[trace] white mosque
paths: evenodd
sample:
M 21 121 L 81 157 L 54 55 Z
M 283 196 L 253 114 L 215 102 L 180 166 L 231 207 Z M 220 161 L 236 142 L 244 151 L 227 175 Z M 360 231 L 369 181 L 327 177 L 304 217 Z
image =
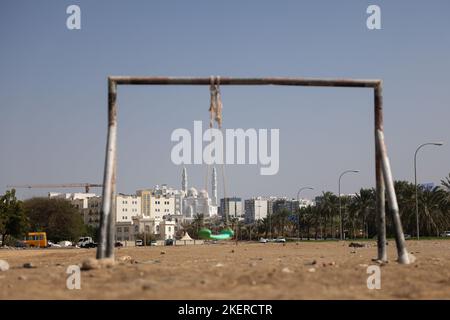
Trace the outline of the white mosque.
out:
M 209 197 L 208 191 L 203 189 L 198 192 L 194 187 L 188 188 L 188 180 L 187 171 L 184 166 L 182 173 L 182 192 L 184 195 L 182 208 L 183 212 L 183 216 L 187 219 L 192 219 L 198 214 L 202 214 L 206 218 L 210 218 L 218 215 L 217 184 L 217 176 L 216 167 L 213 168 L 212 177 L 212 198 Z

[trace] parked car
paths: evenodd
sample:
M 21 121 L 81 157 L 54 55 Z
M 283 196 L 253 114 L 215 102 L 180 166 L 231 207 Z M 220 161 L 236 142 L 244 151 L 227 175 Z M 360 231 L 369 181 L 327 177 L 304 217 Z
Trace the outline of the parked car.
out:
M 51 241 L 47 241 L 47 246 L 50 247 L 61 248 L 61 245 L 54 243 Z
M 172 239 L 168 239 L 165 241 L 165 245 L 170 246 L 174 244 L 174 240 Z
M 445 231 L 440 235 L 443 237 L 450 237 L 450 231 Z
M 259 241 L 259 243 L 267 243 L 268 241 L 268 239 L 264 238 L 260 238 Z
M 70 241 L 60 241 L 58 244 L 62 247 L 69 247 L 73 246 L 73 243 Z
M 404 234 L 404 238 L 407 239 L 411 239 L 411 235 L 409 234 Z
M 93 248 L 97 247 L 97 245 L 93 240 L 91 237 L 80 237 L 77 245 L 81 248 Z
M 19 240 L 18 240 L 15 245 L 16 248 L 26 248 L 28 246 L 26 242 L 27 241 Z
M 281 243 L 285 243 L 286 241 L 286 239 L 281 237 L 280 237 L 276 239 L 275 238 L 275 242 Z
M 139 240 L 135 240 L 135 246 L 143 246 L 143 240 L 137 239 Z
M 115 242 L 115 247 L 123 247 L 123 243 L 119 241 Z

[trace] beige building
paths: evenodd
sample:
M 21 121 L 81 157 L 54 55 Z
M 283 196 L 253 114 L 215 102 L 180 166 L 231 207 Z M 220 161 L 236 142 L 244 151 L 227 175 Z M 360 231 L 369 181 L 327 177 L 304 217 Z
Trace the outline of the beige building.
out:
M 102 207 L 102 197 L 100 196 L 94 196 L 96 197 L 92 197 L 88 198 L 87 205 L 88 207 L 85 209 L 83 209 L 84 223 L 91 226 L 96 227 L 100 226 L 100 219 Z
M 167 217 L 182 213 L 181 212 L 182 200 L 182 193 L 165 185 L 160 186 L 155 186 L 153 189 L 139 190 L 135 193 L 141 197 L 141 211 L 142 217 L 154 220 L 153 233 L 158 234 L 160 233 L 159 228 L 159 224 Z
M 115 237 L 116 241 L 124 242 L 129 241 L 133 241 L 135 240 L 135 236 L 134 227 L 132 223 L 133 222 L 117 222 L 116 225 L 116 232 Z

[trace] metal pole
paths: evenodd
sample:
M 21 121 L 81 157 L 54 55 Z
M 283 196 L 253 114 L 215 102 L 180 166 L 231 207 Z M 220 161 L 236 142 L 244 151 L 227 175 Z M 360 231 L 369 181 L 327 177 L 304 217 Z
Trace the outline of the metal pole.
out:
M 377 250 L 378 255 L 377 259 L 381 261 L 387 261 L 386 240 L 385 204 L 385 188 L 381 165 L 381 156 L 378 143 L 377 130 L 383 131 L 383 114 L 382 109 L 383 107 L 382 90 L 381 84 L 374 89 L 374 102 L 375 124 L 375 161 L 376 183 L 376 214 L 377 236 Z
M 97 258 L 113 257 L 114 241 L 114 201 L 116 182 L 116 147 L 117 125 L 116 105 L 117 85 L 210 85 L 210 77 L 200 78 L 178 77 L 141 77 L 113 76 L 108 78 L 108 85 L 109 89 L 108 100 L 108 133 L 104 174 L 102 215 L 100 225 L 100 242 L 97 252 Z M 386 261 L 386 241 L 384 195 L 385 191 L 381 156 L 378 143 L 377 130 L 383 131 L 382 100 L 382 80 L 356 79 L 319 79 L 297 78 L 221 78 L 221 85 L 277 85 L 300 86 L 374 88 L 375 131 L 376 171 L 377 215 L 378 243 L 378 258 Z M 271 215 L 269 219 L 271 233 Z M 341 219 L 341 237 L 343 235 Z
M 341 180 L 342 176 L 346 174 L 347 173 L 357 173 L 360 171 L 358 170 L 346 170 L 340 174 L 338 181 L 338 190 L 339 204 L 339 208 L 340 226 L 340 240 L 344 240 L 344 239 L 343 220 L 341 206 Z
M 303 187 L 299 189 L 297 193 L 297 199 L 299 203 L 299 210 L 300 210 L 300 201 L 299 196 L 301 191 L 306 190 L 314 190 L 314 188 L 310 187 Z M 300 211 L 299 211 L 298 218 L 298 238 L 297 242 L 299 242 L 300 238 Z
M 106 151 L 104 176 L 102 198 L 102 209 L 100 223 L 100 241 L 97 250 L 97 259 L 113 258 L 114 254 L 114 239 L 115 219 L 114 215 L 115 209 L 116 170 L 116 151 L 117 129 L 117 112 L 116 108 L 117 86 L 115 82 L 109 78 L 108 81 L 108 129 Z
M 391 212 L 394 225 L 396 245 L 398 254 L 398 262 L 402 264 L 409 264 L 410 262 L 409 256 L 406 248 L 403 230 L 401 222 L 397 200 L 394 187 L 394 183 L 391 171 L 389 159 L 387 155 L 386 145 L 385 145 L 383 132 L 381 130 L 377 130 L 377 142 L 381 157 L 383 175 L 386 186 L 387 191 L 388 201 L 389 208 Z
M 428 145 L 442 146 L 444 144 L 441 142 L 428 142 L 430 143 L 425 143 L 420 145 L 416 150 L 414 156 L 414 175 L 415 195 L 416 216 L 416 232 L 417 240 L 421 239 L 420 238 L 419 233 L 420 235 L 419 228 L 419 217 L 418 198 L 418 194 L 417 173 L 417 168 L 416 164 L 417 160 L 417 154 L 420 149 L 425 146 Z

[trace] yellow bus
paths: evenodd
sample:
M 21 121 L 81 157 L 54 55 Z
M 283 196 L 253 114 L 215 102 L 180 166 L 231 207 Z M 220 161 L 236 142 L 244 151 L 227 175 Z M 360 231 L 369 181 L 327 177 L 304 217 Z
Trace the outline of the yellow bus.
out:
M 40 247 L 44 248 L 47 247 L 48 243 L 47 242 L 46 232 L 29 232 L 25 241 L 25 244 L 31 247 Z

